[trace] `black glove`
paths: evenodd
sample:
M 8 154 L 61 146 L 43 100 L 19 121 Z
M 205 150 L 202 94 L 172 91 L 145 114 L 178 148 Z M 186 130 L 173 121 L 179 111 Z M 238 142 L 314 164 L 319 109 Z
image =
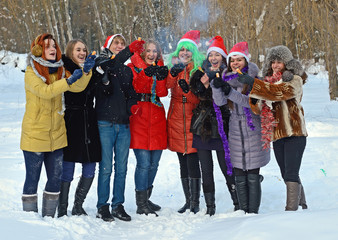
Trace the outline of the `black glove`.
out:
M 158 67 L 157 65 L 154 66 L 152 65 L 144 69 L 144 72 L 146 76 L 150 77 L 154 76 L 157 71 Z
M 238 74 L 238 81 L 244 84 L 248 84 L 248 85 L 252 86 L 254 82 L 254 78 L 248 75 L 247 73 L 243 72 L 243 74 Z
M 179 81 L 178 79 L 178 83 L 181 88 L 182 89 L 184 93 L 188 93 L 190 89 L 189 90 L 189 86 L 188 83 L 184 80 L 186 79 L 180 79 Z
M 220 77 L 213 79 L 213 84 L 215 88 L 221 88 L 225 95 L 229 95 L 229 94 L 231 90 L 231 86 L 221 78 Z
M 168 67 L 166 66 L 158 66 L 157 70 L 156 75 L 157 80 L 163 80 L 167 77 L 168 73 Z
M 81 69 L 76 69 L 70 77 L 66 79 L 66 80 L 68 84 L 68 85 L 72 85 L 75 82 L 82 77 L 83 73 Z
M 183 63 L 178 63 L 180 64 L 176 64 L 171 68 L 170 73 L 173 77 L 175 77 L 181 72 L 184 70 L 185 66 Z

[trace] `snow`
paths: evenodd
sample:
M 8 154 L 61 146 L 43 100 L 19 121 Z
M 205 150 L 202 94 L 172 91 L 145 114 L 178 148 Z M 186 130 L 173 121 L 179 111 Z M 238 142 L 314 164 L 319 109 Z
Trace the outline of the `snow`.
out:
M 265 176 L 262 185 L 262 201 L 259 214 L 245 214 L 241 211 L 233 212 L 233 206 L 222 175 L 215 159 L 216 207 L 216 215 L 210 217 L 205 214 L 206 208 L 202 192 L 200 202 L 201 211 L 197 214 L 188 213 L 180 214 L 176 211 L 185 203 L 179 176 L 179 166 L 176 154 L 168 150 L 163 152 L 151 200 L 163 207 L 158 213 L 159 217 L 136 214 L 134 186 L 134 173 L 136 162 L 133 152 L 130 150 L 125 196 L 125 208 L 132 218 L 131 222 L 116 221 L 111 223 L 107 223 L 95 218 L 97 197 L 96 192 L 97 183 L 96 178 L 83 207 L 90 216 L 74 216 L 58 218 L 41 218 L 41 214 L 22 212 L 21 196 L 25 173 L 23 155 L 19 147 L 22 117 L 25 109 L 24 74 L 20 67 L 11 60 L 4 65 L 0 65 L 0 139 L 0 231 L 1 239 L 118 239 L 170 239 L 174 240 L 185 239 L 245 239 L 274 240 L 297 239 L 337 239 L 338 205 L 338 157 L 338 102 L 329 100 L 327 72 L 321 71 L 315 75 L 309 75 L 309 80 L 304 86 L 303 106 L 309 135 L 301 169 L 301 177 L 305 189 L 309 210 L 300 209 L 296 212 L 285 212 L 285 186 L 280 176 L 279 170 L 273 155 L 270 163 L 260 171 Z M 75 189 L 81 173 L 81 168 L 78 164 L 71 188 L 68 214 L 70 215 Z M 44 169 L 39 184 L 39 208 L 41 209 L 42 193 L 46 179 Z M 15 55 L 10 57 L 23 65 L 25 55 Z M 167 109 L 170 98 L 162 98 Z

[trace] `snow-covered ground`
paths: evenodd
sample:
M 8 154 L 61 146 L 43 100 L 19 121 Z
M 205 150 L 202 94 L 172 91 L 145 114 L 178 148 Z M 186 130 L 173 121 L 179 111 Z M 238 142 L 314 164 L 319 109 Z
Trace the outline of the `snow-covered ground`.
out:
M 216 214 L 212 218 L 205 214 L 206 208 L 202 192 L 201 197 L 201 211 L 197 214 L 180 214 L 176 211 L 183 205 L 184 199 L 179 176 L 179 166 L 176 154 L 166 149 L 163 153 L 154 186 L 152 201 L 162 206 L 159 217 L 140 215 L 136 214 L 134 186 L 134 173 L 136 162 L 133 152 L 130 151 L 125 197 L 126 196 L 125 208 L 132 218 L 131 222 L 116 221 L 111 223 L 107 223 L 95 218 L 97 197 L 96 193 L 97 181 L 94 182 L 86 200 L 84 206 L 89 216 L 74 216 L 59 218 L 41 218 L 41 214 L 22 212 L 21 196 L 25 173 L 23 156 L 19 146 L 22 119 L 25 108 L 24 75 L 19 68 L 25 65 L 21 55 L 14 55 L 19 59 L 18 64 L 12 63 L 0 66 L 0 222 L 0 239 L 102 239 L 157 239 L 241 239 L 277 240 L 294 239 L 337 239 L 338 229 L 338 102 L 329 100 L 327 72 L 320 71 L 318 75 L 310 75 L 307 83 L 304 87 L 303 103 L 309 135 L 301 169 L 301 176 L 306 193 L 309 209 L 295 212 L 285 212 L 285 186 L 281 179 L 278 167 L 272 154 L 271 162 L 260 170 L 265 179 L 262 184 L 262 201 L 259 214 L 245 214 L 241 211 L 233 212 L 233 206 L 222 175 L 215 160 L 216 202 Z M 69 212 L 71 209 L 75 189 L 81 173 L 79 164 L 76 169 L 75 178 L 71 187 Z M 43 169 L 38 190 L 40 208 L 41 208 L 42 192 L 47 178 Z M 167 108 L 170 98 L 162 98 Z

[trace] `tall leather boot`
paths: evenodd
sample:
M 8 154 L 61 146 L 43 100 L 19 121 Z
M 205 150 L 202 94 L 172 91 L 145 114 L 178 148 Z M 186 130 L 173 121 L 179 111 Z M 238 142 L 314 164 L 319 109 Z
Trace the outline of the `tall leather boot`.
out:
M 87 178 L 81 177 L 76 190 L 74 203 L 72 211 L 72 215 L 87 215 L 87 214 L 83 208 L 82 206 L 85 199 L 87 195 L 92 184 L 94 178 Z
M 54 217 L 58 203 L 59 193 L 58 191 L 57 193 L 44 191 L 43 193 L 42 212 L 42 217 L 49 216 L 53 218 L 55 218 Z
M 181 182 L 182 184 L 183 190 L 185 197 L 186 201 L 183 207 L 178 210 L 179 213 L 183 213 L 188 209 L 190 209 L 190 199 L 191 195 L 190 193 L 189 178 L 181 178 Z
M 248 185 L 247 176 L 235 176 L 236 189 L 239 205 L 239 209 L 244 211 L 247 212 L 248 212 L 249 206 L 249 197 L 248 192 L 249 194 Z
M 303 207 L 301 208 L 303 209 L 307 209 L 308 207 L 306 201 L 304 189 L 302 184 L 300 182 L 300 189 L 301 187 L 300 193 L 300 197 L 299 206 Z
M 216 209 L 215 202 L 215 192 L 210 192 L 208 193 L 204 193 L 204 196 L 207 208 L 206 214 L 207 214 L 211 216 L 215 214 Z
M 139 191 L 136 190 L 136 201 L 137 209 L 136 213 L 139 214 L 143 214 L 147 215 L 150 214 L 154 214 L 157 216 L 158 216 L 154 210 L 149 207 L 148 202 L 148 197 L 147 190 Z
M 28 212 L 38 212 L 37 200 L 37 194 L 23 194 L 22 197 L 22 201 L 23 211 Z
M 247 177 L 248 181 L 249 197 L 249 204 L 248 213 L 254 213 L 258 214 L 259 209 L 261 201 L 261 194 L 262 196 L 261 187 L 261 181 L 263 180 L 263 176 L 262 176 L 258 174 L 248 174 Z
M 201 186 L 201 178 L 190 178 L 189 181 L 191 197 L 190 200 L 190 211 L 194 213 L 195 214 L 200 211 L 199 206 L 199 202 Z
M 286 183 L 287 193 L 287 197 L 285 211 L 294 211 L 298 210 L 299 203 L 300 201 L 301 185 L 297 182 L 284 182 Z
M 66 182 L 62 181 L 61 183 L 59 199 L 58 208 L 58 218 L 59 218 L 63 216 L 67 216 L 68 200 L 70 185 L 71 184 L 70 182 Z
M 240 209 L 239 204 L 238 198 L 237 196 L 236 185 L 234 184 L 227 184 L 228 189 L 231 196 L 231 198 L 233 202 L 234 207 L 234 211 L 236 211 Z
M 149 200 L 151 196 L 152 192 L 153 186 L 152 186 L 147 189 L 148 199 L 148 206 L 155 211 L 159 211 L 161 208 L 160 206 L 156 204 Z

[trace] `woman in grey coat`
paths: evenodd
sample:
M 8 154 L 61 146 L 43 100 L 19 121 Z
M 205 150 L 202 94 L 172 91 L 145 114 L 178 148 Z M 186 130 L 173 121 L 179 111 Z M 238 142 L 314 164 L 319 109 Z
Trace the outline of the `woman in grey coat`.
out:
M 239 42 L 231 50 L 227 58 L 228 68 L 223 72 L 223 76 L 214 79 L 211 83 L 213 94 L 213 98 L 217 106 L 221 106 L 228 104 L 231 110 L 231 114 L 229 124 L 229 138 L 228 140 L 231 158 L 231 162 L 234 168 L 236 187 L 240 208 L 242 210 L 249 213 L 258 213 L 261 199 L 261 182 L 263 178 L 259 173 L 261 167 L 265 166 L 270 160 L 270 149 L 263 150 L 261 139 L 261 120 L 259 115 L 255 115 L 250 109 L 248 93 L 250 92 L 249 86 L 238 81 L 238 74 L 235 69 L 248 73 L 249 76 L 257 77 L 259 70 L 256 64 L 249 62 L 248 53 L 248 46 L 246 42 Z

